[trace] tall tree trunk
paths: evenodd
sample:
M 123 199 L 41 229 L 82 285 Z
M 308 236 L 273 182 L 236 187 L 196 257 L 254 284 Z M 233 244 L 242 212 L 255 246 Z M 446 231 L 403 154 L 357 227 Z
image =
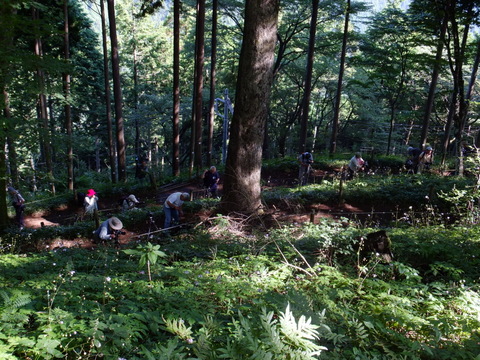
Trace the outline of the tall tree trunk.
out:
M 63 88 L 65 99 L 64 111 L 65 113 L 65 125 L 67 137 L 67 188 L 73 192 L 74 186 L 73 159 L 72 130 L 72 123 L 70 101 L 70 73 L 63 73 Z M 64 0 L 64 55 L 66 62 L 70 62 L 69 26 L 68 7 L 68 0 Z
M 137 48 L 137 43 L 135 38 L 135 24 L 133 28 L 132 30 L 134 39 L 133 40 L 133 77 L 134 87 L 133 91 L 134 97 L 134 104 L 135 114 L 134 118 L 135 128 L 135 152 L 138 157 L 143 157 L 144 154 L 141 153 L 140 134 L 140 129 L 138 113 L 138 71 Z M 134 22 L 135 23 L 135 19 Z
M 51 139 L 48 120 L 47 101 L 45 91 L 45 74 L 41 64 L 43 56 L 42 41 L 40 35 L 36 35 L 34 48 L 35 54 L 39 63 L 37 66 L 36 74 L 39 87 L 39 97 L 37 109 L 40 122 L 40 143 L 43 144 L 43 151 L 46 167 L 46 171 L 51 182 L 53 192 L 55 192 L 53 180 L 53 169 L 50 144 Z M 33 7 L 33 20 L 37 23 L 39 20 L 39 10 Z
M 443 53 L 444 44 L 448 21 L 447 12 L 445 11 L 440 30 L 440 33 L 437 45 L 434 66 L 430 83 L 427 101 L 425 106 L 425 110 L 423 118 L 422 129 L 420 141 L 420 147 L 421 149 L 425 148 L 427 141 L 429 124 L 434 102 L 436 87 L 441 66 L 441 62 Z
M 262 208 L 260 179 L 262 156 L 262 145 L 264 134 L 264 126 L 267 115 L 267 105 L 269 100 L 273 78 L 274 53 L 276 41 L 277 23 L 279 4 L 279 0 L 246 0 L 244 31 L 242 46 L 240 56 L 235 99 L 236 108 L 232 120 L 230 141 L 225 172 L 224 193 L 220 206 L 223 211 L 236 211 L 246 213 L 254 213 Z
M 318 10 L 319 0 L 312 0 L 312 11 L 310 28 L 308 52 L 306 70 L 304 94 L 302 105 L 301 118 L 300 143 L 299 144 L 299 153 L 302 153 L 306 151 L 306 147 L 309 112 L 311 92 L 311 88 L 313 68 L 315 44 L 316 31 L 318 15 Z
M 117 143 L 118 171 L 119 181 L 124 182 L 127 180 L 126 173 L 126 146 L 124 136 L 124 123 L 122 107 L 123 105 L 120 73 L 119 56 L 115 13 L 114 0 L 107 0 L 110 29 L 111 50 L 113 82 L 114 89 L 116 133 Z
M 179 42 L 180 44 L 180 0 L 174 0 L 174 36 L 173 73 L 173 119 L 172 154 L 172 176 L 180 176 L 179 143 L 180 145 L 179 126 L 180 100 L 179 71 L 179 65 L 180 61 L 179 57 L 180 49 Z
M 2 85 L 2 98 L 3 116 L 0 117 L 0 139 L 0 174 L 3 176 L 0 176 L 0 229 L 4 229 L 9 225 L 9 221 L 7 207 L 7 195 L 6 191 L 7 187 L 7 178 L 6 174 L 7 172 L 5 147 L 6 143 L 4 132 L 8 127 L 8 123 L 11 118 L 9 103 L 9 96 L 4 82 Z M 0 35 L 0 45 L 5 45 L 5 43 L 11 43 L 4 36 Z M 1 81 L 6 78 L 4 71 L 8 69 L 0 65 L 2 68 L 0 73 Z M 4 6 L 0 5 L 0 9 L 5 12 Z
M 218 0 L 213 0 L 212 5 L 212 26 L 211 31 L 212 35 L 211 42 L 211 50 L 210 83 L 209 115 L 208 120 L 208 128 L 207 151 L 207 157 L 206 161 L 209 168 L 212 164 L 213 136 L 214 131 L 215 109 L 215 100 L 216 70 L 217 36 L 217 22 Z
M 340 64 L 339 74 L 335 101 L 334 108 L 334 116 L 332 122 L 332 129 L 330 145 L 330 155 L 332 155 L 336 152 L 338 132 L 339 122 L 339 116 L 341 99 L 343 78 L 345 66 L 346 50 L 348 37 L 349 17 L 351 9 L 350 8 L 351 0 L 347 0 L 347 3 L 345 15 L 345 20 L 343 37 Z
M 443 145 L 444 145 L 441 164 L 442 166 L 445 164 L 450 138 L 451 125 L 453 121 L 455 128 L 455 138 L 456 150 L 457 156 L 460 151 L 467 114 L 467 103 L 465 100 L 465 94 L 463 72 L 463 65 L 465 58 L 465 52 L 470 24 L 473 17 L 473 3 L 470 3 L 467 11 L 469 21 L 463 21 L 463 30 L 460 29 L 458 21 L 456 17 L 456 3 L 452 2 L 448 11 L 450 27 L 450 34 L 453 45 L 453 54 L 451 46 L 447 47 L 453 83 L 453 88 L 451 100 L 452 102 L 449 107 L 448 122 L 445 132 Z M 461 157 L 457 163 L 457 171 L 463 171 L 463 165 Z M 463 175 L 461 172 L 459 175 Z
M 204 56 L 204 49 L 205 43 L 204 39 L 205 15 L 205 0 L 198 0 L 197 5 L 197 15 L 196 38 L 196 68 L 195 75 L 196 79 L 195 104 L 195 165 L 197 173 L 198 174 L 202 166 L 202 141 L 203 99 L 202 95 L 203 89 L 203 78 Z
M 104 0 L 100 0 L 101 10 L 102 41 L 103 51 L 104 83 L 106 115 L 108 138 L 109 159 L 110 165 L 111 175 L 111 179 L 112 183 L 117 183 L 117 177 L 116 168 L 117 170 L 115 151 L 115 143 L 112 130 L 112 121 L 111 102 L 110 95 L 109 72 L 108 60 L 107 37 L 106 27 L 105 12 Z

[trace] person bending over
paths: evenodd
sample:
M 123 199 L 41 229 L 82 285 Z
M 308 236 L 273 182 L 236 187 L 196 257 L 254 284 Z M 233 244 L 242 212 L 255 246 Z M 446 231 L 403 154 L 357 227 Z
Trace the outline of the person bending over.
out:
M 112 217 L 103 222 L 100 226 L 94 233 L 94 240 L 100 242 L 105 242 L 114 239 L 118 242 L 118 235 L 123 227 L 121 220 L 116 217 Z
M 182 207 L 184 202 L 190 200 L 190 194 L 186 192 L 175 192 L 168 196 L 164 204 L 164 210 L 165 216 L 164 229 L 172 227 L 173 222 L 179 222 L 179 216 L 183 215 Z

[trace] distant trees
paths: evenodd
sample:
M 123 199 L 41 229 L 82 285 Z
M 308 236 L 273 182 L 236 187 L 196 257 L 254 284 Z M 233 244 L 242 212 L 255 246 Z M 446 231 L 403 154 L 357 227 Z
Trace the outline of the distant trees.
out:
M 275 31 L 272 69 L 267 80 L 256 73 L 264 58 L 252 53 L 247 66 L 239 55 L 251 29 L 246 21 L 245 7 L 256 6 L 272 6 L 270 2 L 228 0 L 220 2 L 208 0 L 198 0 L 152 1 L 108 0 L 110 18 L 102 27 L 106 30 L 103 41 L 89 18 L 99 19 L 104 1 L 91 0 L 85 8 L 82 3 L 51 0 L 40 2 L 12 2 L 2 3 L 0 18 L 5 30 L 1 37 L 0 62 L 5 152 L 5 166 L 8 182 L 16 185 L 29 184 L 33 190 L 71 189 L 77 186 L 79 174 L 110 168 L 112 181 L 128 179 L 136 156 L 148 157 L 155 173 L 180 175 L 194 159 L 199 173 L 203 164 L 220 164 L 223 126 L 215 101 L 227 88 L 235 99 L 229 146 L 239 159 L 228 163 L 226 173 L 230 176 L 241 169 L 252 174 L 251 183 L 226 185 L 226 189 L 255 186 L 259 155 L 273 157 L 294 155 L 308 144 L 316 151 L 352 152 L 367 146 L 386 154 L 399 154 L 407 143 L 428 144 L 443 150 L 445 157 L 456 153 L 462 140 L 473 142 L 478 132 L 478 93 L 475 87 L 479 40 L 472 37 L 472 30 L 479 22 L 479 1 L 441 0 L 413 0 L 408 11 L 392 4 L 377 13 L 367 12 L 365 4 L 355 1 L 292 0 L 282 4 L 280 19 Z M 260 85 L 253 99 L 249 83 Z M 251 138 L 245 139 L 247 126 L 251 128 Z M 250 195 L 257 207 L 256 189 Z M 115 100 L 110 99 L 109 90 L 112 86 Z M 241 204 L 235 196 L 228 201 Z M 192 113 L 196 122 L 192 127 Z

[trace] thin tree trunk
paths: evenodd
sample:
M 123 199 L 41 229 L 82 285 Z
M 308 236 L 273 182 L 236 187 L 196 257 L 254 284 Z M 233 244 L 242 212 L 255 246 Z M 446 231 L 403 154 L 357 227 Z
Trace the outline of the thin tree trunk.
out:
M 134 104 L 135 114 L 134 118 L 135 128 L 135 152 L 138 157 L 143 157 L 144 154 L 141 153 L 140 136 L 140 129 L 138 113 L 138 65 L 137 54 L 136 41 L 134 37 L 133 42 L 133 73 L 134 87 L 133 91 L 134 95 Z M 135 38 L 135 26 L 132 30 L 134 33 Z
M 428 96 L 425 108 L 425 111 L 423 119 L 422 129 L 420 141 L 420 148 L 424 149 L 427 142 L 429 124 L 434 102 L 435 94 L 436 87 L 440 70 L 444 44 L 446 31 L 448 22 L 447 13 L 445 12 L 444 18 L 443 18 L 440 31 L 440 35 L 438 41 L 433 71 L 432 72 L 432 76 L 429 88 Z
M 215 100 L 216 70 L 217 36 L 217 22 L 218 0 L 213 0 L 212 5 L 212 28 L 211 30 L 212 34 L 211 45 L 210 88 L 209 113 L 208 129 L 207 150 L 207 165 L 209 168 L 212 164 L 213 136 L 214 131 L 215 109 Z
M 43 151 L 46 167 L 46 171 L 51 182 L 53 192 L 54 192 L 53 175 L 53 168 L 50 147 L 50 132 L 48 120 L 47 101 L 45 91 L 45 74 L 40 64 L 37 67 L 36 73 L 39 89 L 38 113 L 40 121 L 40 136 L 41 140 L 40 143 L 43 144 Z M 43 57 L 42 41 L 40 36 L 38 35 L 35 39 L 34 51 L 40 63 Z M 36 23 L 39 19 L 39 10 L 33 7 L 33 19 Z
M 122 105 L 123 107 L 122 92 L 120 78 L 120 67 L 117 35 L 114 0 L 107 0 L 110 28 L 110 33 L 112 60 L 112 67 L 114 91 L 115 109 L 116 134 L 117 142 L 118 171 L 119 181 L 124 182 L 127 180 L 126 173 L 126 146 L 124 136 L 124 123 Z
M 330 155 L 333 155 L 336 151 L 337 145 L 337 141 L 339 122 L 339 116 L 341 99 L 343 78 L 344 74 L 345 65 L 346 51 L 348 36 L 349 19 L 350 11 L 350 6 L 351 0 L 347 0 L 347 3 L 345 15 L 345 20 L 343 37 L 341 54 L 339 74 L 335 101 L 334 108 L 334 117 L 332 123 L 332 131 L 330 145 Z
M 205 42 L 204 38 L 205 16 L 205 0 L 198 0 L 197 9 L 196 44 L 197 42 L 196 51 L 196 68 L 195 75 L 196 79 L 195 104 L 195 165 L 197 173 L 198 174 L 202 166 L 202 141 L 203 99 L 202 95 L 203 89 L 203 79 L 204 57 L 204 50 Z
M 179 74 L 179 65 L 180 61 L 179 57 L 180 49 L 179 43 L 180 35 L 180 0 L 174 0 L 174 35 L 173 74 L 173 120 L 172 162 L 172 176 L 180 176 L 179 146 L 180 142 L 179 129 L 180 97 Z
M 107 38 L 105 12 L 104 0 L 100 0 L 101 10 L 102 41 L 103 51 L 104 73 L 104 83 L 105 99 L 106 115 L 108 138 L 109 158 L 110 162 L 111 178 L 112 184 L 117 182 L 115 147 L 115 143 L 112 131 L 112 122 L 111 101 L 110 96 L 109 73 L 108 59 Z
M 70 101 L 70 73 L 63 73 L 63 87 L 65 99 L 64 112 L 65 110 L 65 125 L 67 137 L 67 188 L 72 192 L 74 188 L 73 157 L 72 132 L 72 123 Z M 66 61 L 69 62 L 70 60 L 69 27 L 68 6 L 68 0 L 64 0 L 64 56 Z
M 0 135 L 0 174 L 3 174 L 0 177 L 0 229 L 4 229 L 9 225 L 9 221 L 7 207 L 7 195 L 6 191 L 7 187 L 7 177 L 5 176 L 7 172 L 5 146 L 5 135 Z M 2 84 L 2 97 L 3 117 L 0 117 L 0 129 L 8 129 L 8 123 L 11 118 L 11 114 L 9 104 L 9 95 L 6 89 L 6 84 Z M 3 44 L 9 40 L 4 38 L 0 34 L 0 44 Z M 3 79 L 6 77 L 2 76 L 1 78 Z M 4 6 L 0 6 L 1 9 Z
M 312 0 L 312 11 L 310 29 L 308 53 L 307 60 L 305 81 L 304 96 L 302 104 L 301 119 L 301 124 L 299 149 L 299 153 L 304 153 L 307 149 L 307 144 L 306 146 L 309 112 L 311 93 L 311 88 L 313 68 L 315 44 L 316 31 L 318 15 L 318 10 L 319 0 Z

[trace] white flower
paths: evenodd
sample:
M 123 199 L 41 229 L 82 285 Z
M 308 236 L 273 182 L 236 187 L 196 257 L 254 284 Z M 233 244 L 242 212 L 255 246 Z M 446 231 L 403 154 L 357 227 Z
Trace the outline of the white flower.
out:
M 105 281 L 106 280 L 108 282 L 112 281 L 111 280 L 111 278 L 110 277 L 106 277 Z

